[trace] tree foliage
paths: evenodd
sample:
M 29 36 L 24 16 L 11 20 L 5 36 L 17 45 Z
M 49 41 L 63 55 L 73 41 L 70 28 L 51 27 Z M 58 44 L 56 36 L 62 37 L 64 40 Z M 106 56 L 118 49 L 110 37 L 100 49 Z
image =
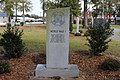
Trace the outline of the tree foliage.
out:
M 11 71 L 9 62 L 8 61 L 0 60 L 0 74 L 7 73 Z
M 23 11 L 29 12 L 32 8 L 32 4 L 30 0 L 20 0 L 19 12 L 20 11 L 24 12 Z
M 61 0 L 60 2 L 56 0 L 55 1 L 53 0 L 54 1 L 49 0 L 45 1 L 47 0 L 39 0 L 43 3 L 41 4 L 45 4 L 42 6 L 42 8 L 44 12 L 49 9 L 62 8 L 66 7 L 70 7 L 70 29 L 69 27 L 71 33 L 73 29 L 72 22 L 72 15 L 75 16 L 79 16 L 80 14 L 80 10 L 81 10 L 79 2 L 79 0 Z
M 100 64 L 100 68 L 104 70 L 108 70 L 115 71 L 120 69 L 120 61 L 116 59 L 112 58 L 109 58 L 102 62 L 101 66 Z
M 93 55 L 98 55 L 102 52 L 103 52 L 108 49 L 108 43 L 112 40 L 108 39 L 113 35 L 113 29 L 111 29 L 109 24 L 107 23 L 103 24 L 105 23 L 100 23 L 99 25 L 92 27 L 88 28 L 89 37 L 88 35 L 87 39 L 89 43 L 88 45 L 90 48 L 90 53 Z
M 63 7 L 70 7 L 71 9 L 71 11 L 72 15 L 77 16 L 81 15 L 80 14 L 80 9 L 81 11 L 79 0 L 63 0 L 60 2 L 60 6 Z
M 31 1 L 28 0 L 1 0 L 0 3 L 2 3 L 1 8 L 4 12 L 7 13 L 8 16 L 11 17 L 11 15 L 13 15 L 15 9 L 15 13 L 16 13 L 16 20 L 17 20 L 17 12 L 18 10 L 23 12 L 23 9 L 24 9 L 24 11 L 26 11 L 27 12 L 31 10 L 32 6 L 31 7 L 32 4 Z M 24 3 L 24 6 L 23 3 Z M 10 19 L 10 18 L 9 18 Z M 10 20 L 9 21 L 10 21 Z
M 2 2 L 1 9 L 8 15 L 9 19 L 9 23 L 10 21 L 10 19 L 14 12 L 13 11 L 13 7 L 12 3 L 13 5 L 13 0 L 2 0 L 1 4 Z
M 104 17 L 106 13 L 108 16 L 106 16 L 110 18 L 111 14 L 110 16 L 110 13 L 117 12 L 118 12 L 118 5 L 120 5 L 120 4 L 118 4 L 120 1 L 120 0 L 101 0 L 103 1 L 99 0 L 92 0 L 92 1 L 94 5 L 93 9 L 94 8 L 95 8 L 93 12 L 93 16 L 97 15 L 101 15 L 101 18 L 104 13 Z
M 23 33 L 23 29 L 21 32 L 18 28 L 14 27 L 10 27 L 12 26 L 9 24 L 8 24 L 7 28 L 1 35 L 0 44 L 3 48 L 5 52 L 4 56 L 5 54 L 5 57 L 9 58 L 13 58 L 20 57 L 23 53 L 25 51 L 25 47 L 23 43 L 22 37 Z

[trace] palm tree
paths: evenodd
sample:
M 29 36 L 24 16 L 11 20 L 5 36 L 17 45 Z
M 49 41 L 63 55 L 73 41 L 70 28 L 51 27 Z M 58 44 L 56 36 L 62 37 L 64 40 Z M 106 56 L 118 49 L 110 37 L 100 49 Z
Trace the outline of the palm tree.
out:
M 16 16 L 15 14 L 16 19 L 15 17 L 15 22 L 17 22 L 17 13 L 20 1 L 21 0 L 14 0 L 14 5 Z
M 42 4 L 43 16 L 43 25 L 45 21 L 45 8 L 48 7 L 49 0 L 48 1 L 44 0 L 40 0 L 40 4 Z M 47 6 L 46 7 L 46 5 L 47 5 Z
M 25 12 L 29 12 L 32 8 L 32 4 L 30 0 L 20 0 L 20 4 L 21 3 L 19 7 L 19 11 L 22 11 L 23 13 L 23 21 L 25 24 Z
M 7 12 L 7 14 L 9 18 L 9 20 L 7 21 L 11 22 L 11 15 L 13 15 L 13 0 L 1 0 L 5 3 L 3 3 L 3 8 L 2 9 L 6 14 Z

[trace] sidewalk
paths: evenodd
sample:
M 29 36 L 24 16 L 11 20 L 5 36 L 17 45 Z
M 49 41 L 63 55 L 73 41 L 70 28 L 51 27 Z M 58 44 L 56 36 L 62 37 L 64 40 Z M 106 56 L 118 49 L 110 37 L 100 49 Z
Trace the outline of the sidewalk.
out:
M 120 29 L 116 28 L 114 28 L 114 34 L 111 38 L 114 40 L 116 40 L 120 41 L 120 36 L 118 34 L 120 33 Z

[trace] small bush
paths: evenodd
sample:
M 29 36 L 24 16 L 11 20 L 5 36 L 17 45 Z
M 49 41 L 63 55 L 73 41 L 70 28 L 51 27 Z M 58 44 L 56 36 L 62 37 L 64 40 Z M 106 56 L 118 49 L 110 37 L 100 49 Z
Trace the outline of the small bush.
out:
M 70 13 L 70 21 L 69 25 L 70 23 L 69 28 L 69 30 L 72 34 L 73 28 L 72 19 L 72 15 Z
M 14 27 L 11 27 L 10 25 L 6 27 L 8 28 L 5 30 L 4 31 L 1 35 L 0 44 L 3 48 L 5 52 L 4 56 L 5 54 L 5 57 L 9 58 L 13 58 L 20 57 L 23 53 L 25 49 L 25 47 L 23 43 L 22 37 L 23 33 L 23 30 L 20 31 L 18 28 Z
M 11 23 L 7 23 L 7 26 L 11 26 Z
M 73 35 L 77 36 L 81 36 L 81 34 L 80 33 L 76 33 Z
M 84 36 L 89 36 L 89 32 L 87 30 L 84 34 Z
M 113 29 L 111 29 L 109 24 L 107 23 L 102 23 L 104 24 L 100 24 L 96 26 L 88 28 L 88 31 L 87 31 L 89 35 L 87 38 L 88 42 L 89 42 L 88 46 L 90 47 L 90 53 L 93 55 L 98 55 L 108 49 L 108 43 L 112 40 L 108 39 L 113 35 Z
M 108 58 L 110 59 L 105 60 L 100 66 L 101 69 L 106 70 L 113 70 L 111 71 L 119 70 L 120 68 L 120 61 L 116 60 L 118 59 Z
M 78 31 L 81 33 L 83 33 L 83 31 L 81 30 Z
M 55 76 L 54 75 L 53 80 L 60 80 L 62 78 L 59 76 Z
M 92 25 L 92 18 L 89 18 L 88 21 L 88 25 Z
M 73 27 L 72 23 L 70 23 L 69 30 L 72 34 L 73 28 Z
M 79 24 L 83 23 L 82 22 L 82 20 L 79 20 Z M 74 20 L 73 23 L 76 24 L 76 20 Z
M 20 22 L 20 25 L 23 26 L 24 24 L 24 22 Z
M 87 24 L 90 25 L 92 25 L 92 18 L 88 18 Z M 83 26 L 84 24 L 84 20 L 83 18 L 81 22 L 82 24 Z
M 0 74 L 6 73 L 10 72 L 10 66 L 8 62 L 6 61 L 0 61 Z
M 108 19 L 108 22 L 111 23 L 111 19 Z

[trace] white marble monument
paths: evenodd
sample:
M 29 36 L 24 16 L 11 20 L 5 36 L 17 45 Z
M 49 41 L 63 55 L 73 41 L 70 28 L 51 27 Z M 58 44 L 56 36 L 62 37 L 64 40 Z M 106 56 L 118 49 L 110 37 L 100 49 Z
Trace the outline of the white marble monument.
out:
M 47 58 L 46 60 L 46 64 L 38 64 L 36 70 L 35 69 L 35 74 L 38 78 L 38 76 L 49 77 L 57 76 L 66 77 L 74 77 L 79 76 L 79 70 L 77 66 L 78 65 L 72 65 L 74 64 L 69 65 L 68 59 L 69 55 L 69 20 L 70 12 L 70 8 L 58 8 L 56 9 L 51 9 L 47 11 L 47 32 L 46 49 L 46 54 Z

